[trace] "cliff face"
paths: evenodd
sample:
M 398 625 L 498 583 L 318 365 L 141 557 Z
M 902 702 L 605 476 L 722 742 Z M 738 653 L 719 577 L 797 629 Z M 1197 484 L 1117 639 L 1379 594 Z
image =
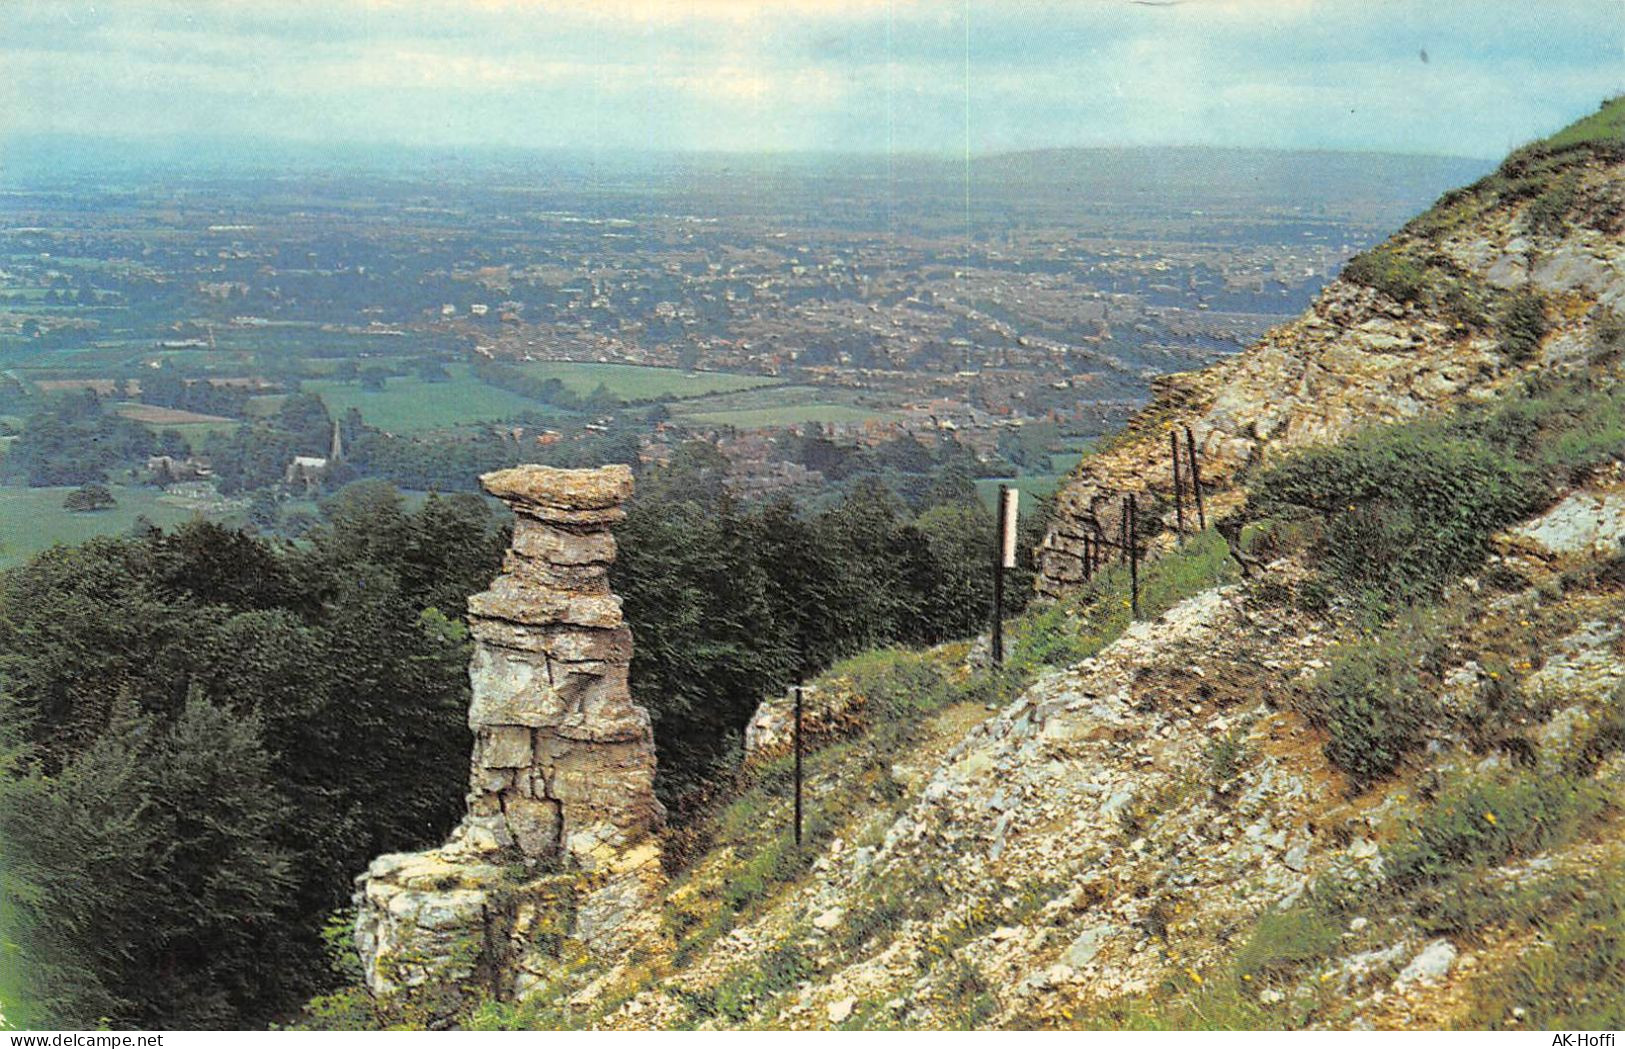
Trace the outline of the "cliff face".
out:
M 1055 523 L 1038 551 L 1039 592 L 1052 599 L 1073 590 L 1084 578 L 1083 541 L 1098 534 L 1117 536 L 1124 494 L 1135 493 L 1168 530 L 1174 526 L 1173 471 L 1168 434 L 1189 427 L 1196 441 L 1202 479 L 1216 514 L 1225 515 L 1245 500 L 1236 487 L 1242 472 L 1305 446 L 1332 443 L 1362 427 L 1414 417 L 1468 400 L 1492 399 L 1523 375 L 1584 357 L 1596 319 L 1625 305 L 1625 246 L 1619 235 L 1620 209 L 1625 206 L 1619 162 L 1581 150 L 1532 175 L 1503 172 L 1446 198 L 1327 287 L 1305 315 L 1272 331 L 1246 352 L 1203 371 L 1166 376 L 1157 383 L 1155 398 L 1101 454 L 1088 456 L 1057 496 Z M 1499 317 L 1511 298 L 1524 292 L 1539 296 L 1552 329 L 1536 353 L 1507 336 Z
M 515 533 L 499 577 L 469 602 L 469 625 L 474 639 L 469 720 L 475 734 L 467 815 L 445 845 L 428 853 L 381 856 L 358 881 L 358 943 L 370 989 L 382 995 L 420 987 L 474 986 L 499 999 L 522 993 L 577 948 L 590 956 L 608 957 L 648 933 L 652 908 L 663 884 L 655 838 L 664 813 L 653 792 L 655 760 L 649 714 L 631 700 L 627 678 L 633 643 L 606 575 L 616 549 L 608 527 L 625 516 L 620 504 L 631 494 L 632 476 L 625 466 L 575 471 L 526 466 L 485 475 L 482 484 L 515 511 Z

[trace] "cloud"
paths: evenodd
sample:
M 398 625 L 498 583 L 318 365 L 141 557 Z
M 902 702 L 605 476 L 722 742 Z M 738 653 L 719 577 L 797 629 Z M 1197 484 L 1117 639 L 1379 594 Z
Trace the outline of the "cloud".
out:
M 1620 90 L 1624 25 L 1615 0 L 1530 4 L 1509 0 L 1188 0 L 1174 7 L 1143 7 L 1124 0 L 542 0 L 13 0 L 0 46 L 0 135 L 49 132 L 177 134 L 224 126 L 249 135 L 467 145 L 472 146 L 957 150 L 963 148 L 968 89 L 972 148 L 978 151 L 1072 144 L 1213 143 L 1467 152 L 1489 157 Z M 1414 56 L 1424 46 L 1433 60 L 1423 67 Z

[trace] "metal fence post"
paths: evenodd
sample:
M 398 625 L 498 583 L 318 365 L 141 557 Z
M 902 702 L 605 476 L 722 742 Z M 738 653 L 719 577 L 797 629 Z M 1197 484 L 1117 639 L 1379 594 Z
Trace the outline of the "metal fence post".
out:
M 1171 430 L 1169 434 L 1170 441 L 1174 496 L 1176 512 L 1176 533 L 1179 544 L 1183 545 L 1185 530 L 1181 461 L 1178 434 Z
M 793 730 L 794 746 L 794 840 L 798 848 L 802 845 L 803 837 L 803 687 L 799 682 L 794 689 L 794 726 Z
M 1127 548 L 1131 579 L 1131 608 L 1132 618 L 1138 619 L 1140 614 L 1139 599 L 1139 582 L 1138 573 L 1139 559 L 1135 496 L 1131 493 L 1127 497 L 1127 510 L 1125 521 L 1127 536 Z
M 1190 426 L 1184 426 L 1192 485 L 1197 511 L 1199 529 L 1205 531 L 1205 507 L 1195 441 Z

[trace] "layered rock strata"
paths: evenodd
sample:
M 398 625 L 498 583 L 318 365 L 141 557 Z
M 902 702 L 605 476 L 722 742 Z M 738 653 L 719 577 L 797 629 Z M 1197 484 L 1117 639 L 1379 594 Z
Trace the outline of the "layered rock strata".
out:
M 1625 242 L 1616 230 L 1601 230 L 1576 221 L 1560 239 L 1533 233 L 1529 200 L 1501 201 L 1476 188 L 1464 191 L 1455 207 L 1477 209 L 1474 219 L 1452 224 L 1438 209 L 1422 217 L 1443 227 L 1433 234 L 1407 228 L 1386 244 L 1451 274 L 1448 286 L 1487 302 L 1520 289 L 1543 297 L 1550 331 L 1537 351 L 1523 359 L 1509 353 L 1493 323 L 1466 325 L 1448 303 L 1403 301 L 1343 278 L 1331 282 L 1303 316 L 1274 329 L 1239 356 L 1198 372 L 1164 376 L 1153 384 L 1153 400 L 1108 447 L 1087 457 L 1057 495 L 1052 526 L 1037 554 L 1039 594 L 1058 598 L 1084 582 L 1088 540 L 1117 541 L 1125 495 L 1135 493 L 1140 509 L 1139 533 L 1165 546 L 1176 518 L 1170 433 L 1192 432 L 1209 501 L 1207 518 L 1223 516 L 1244 501 L 1237 487 L 1241 474 L 1300 448 L 1339 441 L 1364 426 L 1410 419 L 1467 401 L 1490 399 L 1526 374 L 1583 363 L 1594 341 L 1594 319 L 1625 309 Z M 1621 165 L 1579 162 L 1569 170 L 1582 198 L 1617 201 Z M 1193 522 L 1188 467 L 1183 478 L 1186 521 Z
M 487 590 L 470 598 L 468 622 L 474 641 L 469 722 L 475 734 L 467 815 L 445 845 L 427 853 L 380 856 L 358 880 L 358 943 L 370 989 L 381 994 L 426 987 L 474 987 L 501 998 L 521 995 L 572 949 L 610 958 L 650 931 L 663 881 L 655 832 L 665 817 L 653 791 L 655 757 L 650 717 L 630 696 L 628 675 L 633 643 L 607 575 L 617 549 L 609 527 L 624 518 L 633 478 L 624 465 L 583 471 L 524 466 L 484 475 L 483 486 L 515 511 L 514 534 L 500 574 Z

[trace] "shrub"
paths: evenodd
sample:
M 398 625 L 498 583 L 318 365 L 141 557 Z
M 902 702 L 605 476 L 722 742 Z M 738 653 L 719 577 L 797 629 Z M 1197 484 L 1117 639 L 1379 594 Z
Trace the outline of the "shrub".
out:
M 1511 361 L 1520 363 L 1531 359 L 1538 351 L 1548 329 L 1544 305 L 1539 295 L 1526 289 L 1513 293 L 1503 305 L 1497 319 L 1501 334 L 1499 349 Z
M 1561 180 L 1534 199 L 1527 208 L 1524 217 L 1525 225 L 1529 232 L 1536 235 L 1561 236 L 1566 230 L 1567 218 L 1577 199 L 1577 187 L 1575 179 L 1571 176 Z
M 1382 245 L 1349 259 L 1342 272 L 1343 279 L 1371 288 L 1399 302 L 1414 302 L 1428 283 L 1426 269 L 1420 262 L 1386 245 Z
M 1438 881 L 1466 867 L 1500 863 L 1512 857 L 1529 856 L 1571 839 L 1602 812 L 1607 802 L 1607 791 L 1596 783 L 1567 776 L 1530 776 L 1506 780 L 1471 777 L 1455 783 L 1413 821 L 1404 836 L 1386 851 L 1385 862 L 1391 881 L 1398 886 L 1413 886 Z
M 1487 552 L 1489 535 L 1537 508 L 1545 487 L 1534 470 L 1489 442 L 1441 422 L 1427 421 L 1365 431 L 1339 446 L 1305 450 L 1263 474 L 1254 490 L 1258 512 L 1311 511 L 1326 521 L 1316 552 L 1333 577 L 1351 589 L 1374 589 L 1382 599 L 1397 604 L 1437 593 L 1447 582 L 1479 564 Z
M 1225 735 L 1212 740 L 1204 750 L 1204 755 L 1211 780 L 1218 788 L 1232 781 L 1251 757 L 1251 749 L 1245 741 L 1246 728 L 1238 725 Z
M 1346 648 L 1316 680 L 1306 712 L 1312 723 L 1326 729 L 1331 736 L 1324 748 L 1327 758 L 1362 786 L 1391 773 L 1406 754 L 1420 743 L 1434 703 L 1422 688 L 1414 664 L 1414 651 L 1404 643 L 1390 638 Z

